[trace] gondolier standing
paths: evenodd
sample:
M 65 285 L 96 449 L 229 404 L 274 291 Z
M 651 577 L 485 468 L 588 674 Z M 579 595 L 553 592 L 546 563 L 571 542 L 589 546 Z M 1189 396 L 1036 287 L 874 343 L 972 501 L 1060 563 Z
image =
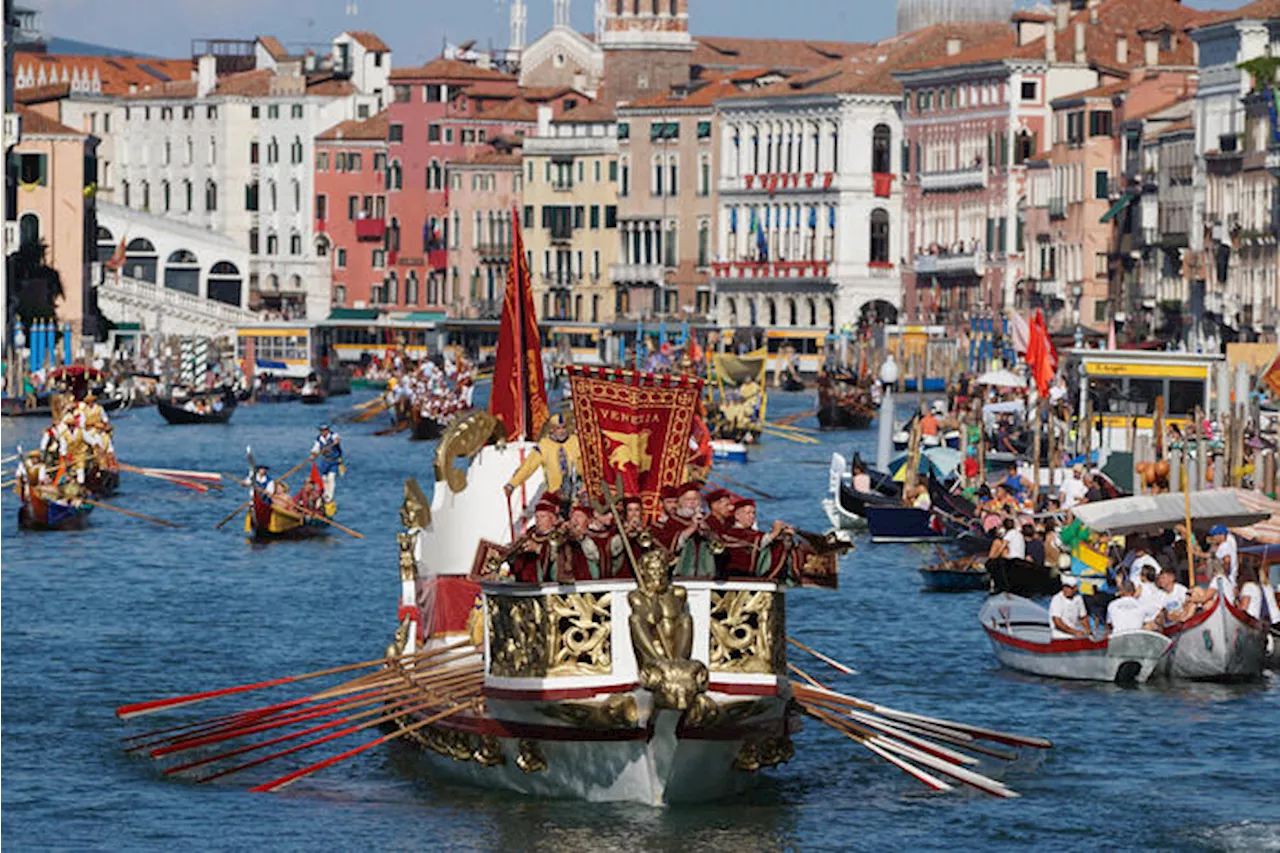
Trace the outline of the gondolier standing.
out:
M 345 475 L 345 467 L 341 445 L 340 436 L 331 430 L 329 423 L 319 425 L 319 433 L 310 454 L 310 458 L 316 462 L 324 484 L 325 514 L 331 518 L 336 512 L 335 492 L 337 475 L 341 474 Z

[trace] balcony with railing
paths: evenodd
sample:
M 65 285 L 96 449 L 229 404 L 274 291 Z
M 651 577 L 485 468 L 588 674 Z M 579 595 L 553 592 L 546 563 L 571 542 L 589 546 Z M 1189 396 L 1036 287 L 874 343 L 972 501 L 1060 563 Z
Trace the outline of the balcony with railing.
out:
M 1066 205 L 1063 197 L 1050 197 L 1048 204 L 1048 211 L 1050 219 L 1063 219 L 1066 215 Z
M 974 251 L 939 254 L 918 254 L 914 260 L 914 268 L 917 275 L 948 276 L 982 276 L 985 271 L 985 254 L 976 248 Z
M 792 284 L 810 287 L 817 285 L 834 287 L 830 274 L 831 261 L 822 260 L 795 261 L 745 261 L 717 262 L 711 264 L 711 275 L 720 288 L 747 287 L 756 284 Z
M 555 290 L 568 290 L 577 280 L 569 271 L 555 271 L 550 273 L 544 273 L 540 277 L 541 284 L 545 287 Z
M 665 268 L 660 264 L 626 263 L 610 264 L 609 271 L 612 283 L 621 283 L 633 285 L 640 285 L 659 286 L 665 283 Z
M 379 241 L 383 240 L 386 229 L 385 218 L 356 218 L 355 223 L 355 232 L 358 241 L 365 242 Z
M 505 262 L 510 259 L 511 251 L 511 244 L 508 242 L 486 242 L 482 241 L 476 247 L 476 252 L 482 261 L 490 261 Z
M 976 165 L 959 169 L 941 171 L 921 172 L 919 176 L 920 186 L 923 192 L 951 192 L 969 189 L 985 188 L 987 184 L 987 169 L 981 163 Z

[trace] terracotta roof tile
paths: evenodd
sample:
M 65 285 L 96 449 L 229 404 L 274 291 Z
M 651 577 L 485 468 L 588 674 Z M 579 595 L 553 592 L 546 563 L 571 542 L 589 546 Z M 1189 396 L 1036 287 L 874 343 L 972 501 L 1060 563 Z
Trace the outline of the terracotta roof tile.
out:
M 69 127 L 38 112 L 20 105 L 15 108 L 21 117 L 23 135 L 45 135 L 83 137 L 88 135 Z
M 446 164 L 446 168 L 458 166 L 510 166 L 519 167 L 523 161 L 520 153 L 499 151 L 489 148 L 468 150 L 462 159 L 450 161 Z
M 70 83 L 54 83 L 44 85 L 15 90 L 14 98 L 17 103 L 24 104 L 41 103 L 61 99 L 70 95 Z
M 214 94 L 221 95 L 252 97 L 263 97 L 269 95 L 271 91 L 271 85 L 276 73 L 271 69 L 256 69 L 248 71 L 220 76 L 215 87 Z
M 517 81 L 513 78 L 505 80 L 482 80 L 462 83 L 468 97 L 475 99 L 510 99 L 518 96 L 522 93 Z
M 485 69 L 471 63 L 441 58 L 437 58 L 422 66 L 416 67 L 394 69 L 389 75 L 392 80 L 418 79 L 449 80 L 516 80 L 514 76 L 492 69 Z
M 625 110 L 650 109 L 709 108 L 717 101 L 743 94 L 756 94 L 759 90 L 743 90 L 727 78 L 720 78 L 714 81 L 698 87 L 683 96 L 670 92 L 637 100 L 626 105 Z
M 789 70 L 800 70 L 814 68 L 849 55 L 867 44 L 855 42 L 745 38 L 710 35 L 694 37 L 695 44 L 690 63 L 697 68 L 713 70 L 730 70 L 765 67 Z
M 1201 22 L 1201 26 L 1213 23 L 1254 19 L 1261 20 L 1280 18 L 1280 0 L 1256 0 L 1234 10 L 1206 14 L 1207 20 Z
M 389 52 L 391 49 L 382 39 L 372 32 L 368 31 L 349 31 L 345 33 L 367 50 L 375 52 Z
M 353 95 L 357 91 L 354 85 L 348 79 L 327 74 L 308 76 L 306 91 L 308 95 L 328 96 L 337 97 Z
M 553 119 L 553 123 L 567 124 L 584 123 L 594 123 L 611 122 L 615 120 L 616 115 L 614 107 L 604 102 L 593 102 L 578 106 L 573 109 L 565 111 Z
M 523 99 L 517 98 L 488 107 L 475 117 L 484 120 L 537 123 L 537 106 Z
M 64 75 L 70 83 L 78 71 L 82 78 L 91 79 L 96 72 L 103 95 L 114 96 L 127 94 L 131 84 L 140 87 L 190 79 L 194 68 L 192 59 L 165 59 L 141 57 L 93 56 L 70 54 L 52 54 L 18 53 L 13 57 L 13 71 L 15 79 L 29 75 L 36 82 L 43 71 L 46 83 L 61 82 Z
M 281 42 L 275 36 L 258 36 L 257 43 L 262 45 L 270 57 L 278 61 L 289 58 L 289 54 Z
M 372 117 L 362 120 L 349 120 L 341 122 L 318 135 L 316 140 L 327 141 L 386 141 L 388 137 L 388 111 L 384 109 Z

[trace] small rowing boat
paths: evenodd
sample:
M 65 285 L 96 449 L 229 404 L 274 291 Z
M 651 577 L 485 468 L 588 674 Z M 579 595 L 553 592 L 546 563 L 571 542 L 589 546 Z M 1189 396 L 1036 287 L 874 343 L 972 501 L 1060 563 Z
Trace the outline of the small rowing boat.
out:
M 1158 671 L 1172 645 L 1172 640 L 1160 633 L 1144 630 L 1093 638 L 1053 639 L 1048 609 L 1025 598 L 1007 592 L 989 598 L 980 614 L 980 621 L 1001 664 L 1011 669 L 1035 675 L 1064 679 L 1126 683 L 1144 683 Z
M 246 513 L 245 530 L 255 541 L 264 541 L 311 538 L 328 534 L 331 528 L 316 516 L 310 516 L 296 507 L 286 508 L 268 499 L 262 491 L 255 489 L 250 510 Z
M 23 503 L 18 512 L 18 523 L 20 528 L 35 531 L 52 531 L 81 530 L 87 527 L 92 505 L 79 503 L 57 498 L 44 498 L 34 493 L 34 490 L 28 489 L 23 496 Z
M 710 442 L 714 460 L 718 461 L 737 462 L 744 463 L 748 461 L 747 445 L 739 441 L 714 439 Z
M 945 560 L 937 564 L 923 567 L 919 569 L 925 588 L 930 591 L 947 592 L 956 592 L 986 590 L 989 586 L 989 577 L 984 566 L 973 557 L 956 560 Z
M 1268 627 L 1239 608 L 1219 593 L 1198 613 L 1185 622 L 1167 627 L 1163 631 L 1173 642 L 1163 670 L 1169 677 L 1196 680 L 1244 680 L 1262 677 L 1266 656 Z

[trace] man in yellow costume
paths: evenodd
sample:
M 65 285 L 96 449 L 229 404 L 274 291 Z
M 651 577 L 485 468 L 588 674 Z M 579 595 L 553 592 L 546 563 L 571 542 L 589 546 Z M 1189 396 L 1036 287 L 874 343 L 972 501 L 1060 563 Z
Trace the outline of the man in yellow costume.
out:
M 537 446 L 528 455 L 503 489 L 508 496 L 532 476 L 540 467 L 544 474 L 547 493 L 559 493 L 565 501 L 571 503 L 580 466 L 580 451 L 578 437 L 570 433 L 564 414 L 555 414 L 549 418 L 547 434 L 537 442 Z

